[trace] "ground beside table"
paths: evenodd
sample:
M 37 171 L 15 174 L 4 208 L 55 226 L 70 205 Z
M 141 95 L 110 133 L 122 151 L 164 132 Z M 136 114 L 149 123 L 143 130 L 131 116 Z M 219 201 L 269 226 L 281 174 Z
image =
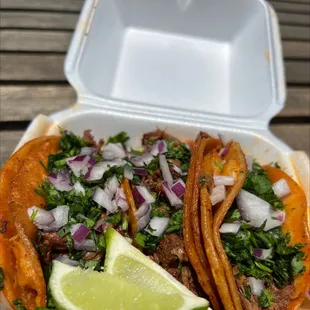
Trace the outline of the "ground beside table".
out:
M 83 2 L 82 0 L 1 0 L 0 21 L 0 167 L 13 151 L 30 120 L 39 113 L 49 114 L 72 105 L 75 101 L 75 93 L 67 82 L 63 73 L 63 66 L 65 54 Z M 310 0 L 278 0 L 270 2 L 278 13 L 280 24 L 287 77 L 288 95 L 286 107 L 272 122 L 271 130 L 293 148 L 310 153 L 310 47 Z

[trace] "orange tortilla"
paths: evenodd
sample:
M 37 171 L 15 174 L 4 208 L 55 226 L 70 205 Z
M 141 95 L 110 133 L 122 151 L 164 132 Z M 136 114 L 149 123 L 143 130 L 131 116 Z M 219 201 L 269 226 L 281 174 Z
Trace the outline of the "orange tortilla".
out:
M 21 299 L 23 305 L 29 309 L 33 309 L 37 306 L 41 307 L 45 307 L 46 303 L 46 287 L 42 270 L 38 255 L 33 245 L 36 238 L 36 227 L 30 220 L 27 213 L 27 209 L 33 205 L 44 208 L 44 199 L 33 192 L 45 179 L 47 173 L 42 164 L 47 166 L 48 155 L 57 152 L 60 137 L 54 136 L 47 137 L 41 137 L 30 141 L 23 146 L 15 153 L 11 157 L 5 164 L 0 173 L 0 221 L 6 221 L 6 230 L 0 234 L 0 265 L 3 269 L 4 275 L 4 287 L 3 291 L 4 295 L 11 304 L 13 300 Z

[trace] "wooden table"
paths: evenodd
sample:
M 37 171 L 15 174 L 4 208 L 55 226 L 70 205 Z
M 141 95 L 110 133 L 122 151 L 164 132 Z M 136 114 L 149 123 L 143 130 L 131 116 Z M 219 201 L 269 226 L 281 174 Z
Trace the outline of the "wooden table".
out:
M 13 150 L 29 122 L 37 113 L 49 114 L 72 105 L 75 101 L 75 92 L 67 82 L 63 72 L 64 57 L 83 2 L 82 0 L 1 0 L 0 23 L 0 148 L 0 167 Z M 305 150 L 309 155 L 310 125 L 310 4 L 310 0 L 278 0 L 270 1 L 278 13 L 280 21 L 287 78 L 288 96 L 285 109 L 272 121 L 271 130 L 294 149 Z

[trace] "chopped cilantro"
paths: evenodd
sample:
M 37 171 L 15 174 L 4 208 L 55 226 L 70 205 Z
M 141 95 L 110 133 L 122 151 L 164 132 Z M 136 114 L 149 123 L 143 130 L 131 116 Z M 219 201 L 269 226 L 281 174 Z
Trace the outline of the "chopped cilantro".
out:
M 174 213 L 170 219 L 167 230 L 166 230 L 165 234 L 170 234 L 168 233 L 176 232 L 180 234 L 182 233 L 183 225 L 183 209 L 181 209 Z
M 4 268 L 0 267 L 0 292 L 4 287 L 4 274 L 3 269 Z
M 107 144 L 110 143 L 120 143 L 124 145 L 129 139 L 129 138 L 126 132 L 123 131 L 114 136 L 108 138 L 107 143 Z
M 128 216 L 123 216 L 122 220 L 122 224 L 121 228 L 123 231 L 127 231 L 128 229 Z
M 38 212 L 38 210 L 33 210 L 31 216 L 30 217 L 30 221 L 34 221 L 35 218 Z
M 292 259 L 291 264 L 293 276 L 304 273 L 304 272 L 306 268 L 303 264 L 302 260 L 303 256 L 300 258 L 297 256 L 296 256 Z
M 133 178 L 131 181 L 132 184 L 135 185 L 140 185 L 141 183 L 141 177 L 136 174 L 135 175 L 134 173 Z
M 231 207 L 227 213 L 225 217 L 225 218 L 224 222 L 229 223 L 239 220 L 241 217 L 241 215 L 238 209 L 239 208 L 233 207 Z
M 153 176 L 153 172 L 159 169 L 159 158 L 157 157 L 155 157 L 145 168 L 151 176 L 152 174 Z
M 254 160 L 253 163 L 252 171 L 249 173 L 243 186 L 243 190 L 244 189 L 250 192 L 271 204 L 274 209 L 279 209 L 283 210 L 284 208 L 283 202 L 276 196 L 272 188 L 272 183 L 269 179 L 267 175 L 265 170 L 260 166 L 258 162 Z
M 155 203 L 151 204 L 152 209 L 151 212 L 151 217 L 169 217 L 170 212 L 170 208 L 168 207 L 166 203 L 160 202 L 162 201 L 157 200 Z
M 267 308 L 271 306 L 273 302 L 273 297 L 267 289 L 264 289 L 258 299 L 259 306 L 263 308 Z
M 114 214 L 105 218 L 105 222 L 110 223 L 114 226 L 114 227 L 118 225 L 122 222 L 122 213 L 120 212 L 118 212 Z
M 99 271 L 100 269 L 100 260 L 90 260 L 86 261 L 83 265 L 83 268 L 88 269 L 95 270 Z
M 106 242 L 104 234 L 102 234 L 99 238 L 97 243 L 97 247 L 102 251 L 105 251 L 106 247 Z
M 135 236 L 134 240 L 136 244 L 152 252 L 155 250 L 158 243 L 161 239 L 157 237 L 153 236 L 146 232 L 138 232 Z
M 71 252 L 73 248 L 73 240 L 71 234 L 67 234 L 66 237 L 66 244 L 69 251 Z
M 0 233 L 5 233 L 6 231 L 6 227 L 8 223 L 7 221 L 3 220 L 1 221 L 0 222 Z
M 223 165 L 219 162 L 220 161 L 215 160 L 215 165 L 220 169 L 221 173 L 224 169 Z
M 17 299 L 11 302 L 13 303 L 13 304 L 16 308 L 16 310 L 27 310 L 27 309 L 26 307 L 22 305 L 22 301 L 21 299 Z
M 199 183 L 202 185 L 205 185 L 207 182 L 207 180 L 205 176 L 203 176 L 199 179 Z
M 249 285 L 245 285 L 244 288 L 244 293 L 245 297 L 249 300 L 251 299 L 251 287 Z

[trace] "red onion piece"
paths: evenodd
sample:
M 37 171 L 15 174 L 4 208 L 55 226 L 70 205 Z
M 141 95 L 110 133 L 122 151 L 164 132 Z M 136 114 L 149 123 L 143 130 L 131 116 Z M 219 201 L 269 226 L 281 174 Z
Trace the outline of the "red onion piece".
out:
M 286 212 L 283 210 L 273 210 L 271 213 L 271 218 L 274 219 L 281 221 L 283 223 L 285 220 L 286 216 Z
M 219 151 L 219 155 L 222 159 L 223 158 L 228 154 L 229 150 L 227 147 L 224 147 Z
M 146 203 L 143 203 L 138 209 L 135 213 L 135 215 L 138 219 L 142 217 L 149 211 L 150 207 L 150 205 Z
M 61 206 L 57 206 L 57 207 L 51 210 L 51 212 L 53 215 L 55 219 L 55 221 L 51 224 L 55 225 L 55 230 L 57 231 L 62 227 L 68 223 L 69 207 L 70 206 L 62 205 Z
M 72 186 L 70 182 L 70 175 L 66 172 L 60 172 L 56 173 L 49 173 L 47 177 L 48 179 L 57 190 L 62 191 L 70 191 L 72 188 Z
M 90 168 L 89 162 L 91 158 L 87 155 L 76 155 L 78 156 L 71 157 L 66 159 L 67 164 L 70 168 L 74 174 L 74 175 L 78 177 L 82 174 L 81 173 L 85 174 L 88 170 L 89 166 Z
M 105 230 L 109 227 L 113 225 L 109 223 L 107 223 L 103 220 L 105 219 L 99 219 L 94 226 L 94 230 L 95 230 L 101 233 L 104 232 L 105 232 Z
M 140 218 L 139 219 L 137 225 L 138 223 L 138 229 L 136 230 L 140 231 L 144 229 L 148 224 L 150 221 L 151 212 L 151 208 L 149 208 L 149 209 L 145 215 Z
M 272 251 L 272 248 L 268 249 L 255 248 L 253 251 L 253 255 L 258 259 L 263 260 L 267 259 L 270 255 Z
M 232 177 L 228 176 L 217 175 L 213 175 L 213 179 L 215 186 L 223 185 L 227 186 L 231 186 L 234 185 L 235 181 L 236 180 Z
M 79 262 L 75 261 L 76 260 L 71 260 L 68 255 L 60 255 L 56 257 L 55 260 L 59 261 L 67 265 L 72 266 L 74 267 L 79 266 Z
M 137 156 L 130 158 L 131 163 L 136 167 L 142 167 L 144 166 L 144 162 L 142 156 Z
M 236 234 L 239 230 L 241 226 L 241 223 L 236 221 L 237 222 L 229 223 L 223 223 L 220 228 L 220 233 L 229 233 Z
M 123 199 L 119 198 L 121 199 L 116 200 L 118 201 L 115 200 L 117 207 L 121 208 L 122 210 L 122 211 L 126 212 L 129 208 L 129 206 L 127 200 Z M 112 202 L 113 204 L 113 201 Z
M 94 241 L 95 240 L 90 239 L 86 239 L 81 242 L 81 243 L 74 241 L 74 248 L 77 250 L 85 251 L 90 252 L 95 252 L 96 250 L 96 245 Z
M 148 189 L 144 186 L 140 185 L 141 186 L 135 186 L 133 190 L 133 194 L 134 198 L 137 202 L 137 203 L 142 204 L 145 202 L 149 204 L 155 202 L 155 198 L 149 193 Z
M 183 175 L 183 174 L 182 170 L 176 165 L 174 163 L 172 167 L 173 169 L 173 170 L 179 174 L 179 175 Z
M 183 180 L 182 179 L 178 179 L 171 187 L 172 188 L 170 188 L 173 193 L 178 197 L 179 197 L 179 198 L 183 196 L 185 192 L 185 184 Z
M 150 152 L 153 156 L 157 156 L 158 154 L 162 154 L 167 152 L 168 151 L 166 142 L 163 140 L 159 140 L 161 141 L 157 141 L 156 144 L 153 145 Z
M 116 200 L 121 199 L 126 200 L 126 196 L 124 192 L 123 188 L 119 187 L 116 192 L 115 197 Z
M 212 205 L 216 205 L 218 203 L 222 201 L 226 198 L 226 190 L 224 185 L 219 185 L 214 187 L 210 196 L 211 203 Z
M 117 206 L 116 206 L 113 204 L 112 203 L 110 195 L 105 191 L 98 187 L 97 187 L 94 193 L 92 199 L 96 202 L 101 206 L 107 210 L 111 213 L 115 213 L 117 210 Z
M 27 209 L 27 211 L 29 218 L 31 218 L 33 214 L 36 214 L 34 218 L 33 219 L 34 224 L 39 227 L 40 226 L 45 226 L 50 224 L 55 221 L 55 219 L 52 213 L 49 211 L 34 206 L 32 207 Z M 35 213 L 33 213 L 34 211 Z
M 146 169 L 142 168 L 135 168 L 133 170 L 135 173 L 136 174 L 141 176 L 145 176 L 149 174 L 148 173 Z
M 248 278 L 248 282 L 249 284 L 251 289 L 251 293 L 255 296 L 260 296 L 264 288 L 264 284 L 262 280 L 254 278 L 255 277 L 250 277 Z
M 279 180 L 272 185 L 272 188 L 274 192 L 280 199 L 284 197 L 285 197 L 291 193 L 291 191 L 287 182 L 284 178 L 283 178 Z
M 154 236 L 159 237 L 165 232 L 169 224 L 169 218 L 167 217 L 153 217 L 149 223 L 149 224 L 145 230 L 146 231 L 150 234 Z
M 105 184 L 105 192 L 106 192 L 111 196 L 109 197 L 113 197 L 120 185 L 116 176 L 114 175 L 108 179 Z
M 117 158 L 122 158 L 126 157 L 126 153 L 121 143 L 109 143 L 103 147 L 102 153 L 102 157 L 107 160 L 111 160 Z
M 96 148 L 94 147 L 82 147 L 80 153 L 80 155 L 87 155 L 91 156 L 96 152 Z
M 128 180 L 132 180 L 133 178 L 133 170 L 126 167 L 124 170 L 124 177 L 128 179 Z
M 122 166 L 126 163 L 125 161 L 120 159 L 117 159 L 113 161 L 108 161 L 100 162 L 96 164 L 88 170 L 84 177 L 86 181 L 90 181 L 99 180 L 102 178 L 104 173 L 114 166 Z
M 76 193 L 82 193 L 85 197 L 85 190 L 79 181 L 77 181 L 74 185 L 73 187 Z
M 173 183 L 173 178 L 170 171 L 167 160 L 166 159 L 165 155 L 159 155 L 159 161 L 160 167 L 164 181 L 166 181 L 170 187 Z
M 85 240 L 88 235 L 90 231 L 91 230 L 84 225 L 82 224 L 75 224 L 80 226 L 76 227 L 78 226 L 73 226 L 71 232 L 72 236 L 73 240 L 79 243 L 80 243 L 84 240 Z M 72 233 L 72 231 L 73 231 L 75 232 Z
M 148 153 L 146 153 L 142 155 L 143 162 L 147 165 L 151 163 L 152 162 L 154 158 L 152 154 Z
M 163 181 L 165 182 L 162 182 L 164 191 L 166 196 L 169 201 L 171 206 L 179 207 L 182 206 L 182 202 L 180 198 L 171 190 L 167 182 Z

